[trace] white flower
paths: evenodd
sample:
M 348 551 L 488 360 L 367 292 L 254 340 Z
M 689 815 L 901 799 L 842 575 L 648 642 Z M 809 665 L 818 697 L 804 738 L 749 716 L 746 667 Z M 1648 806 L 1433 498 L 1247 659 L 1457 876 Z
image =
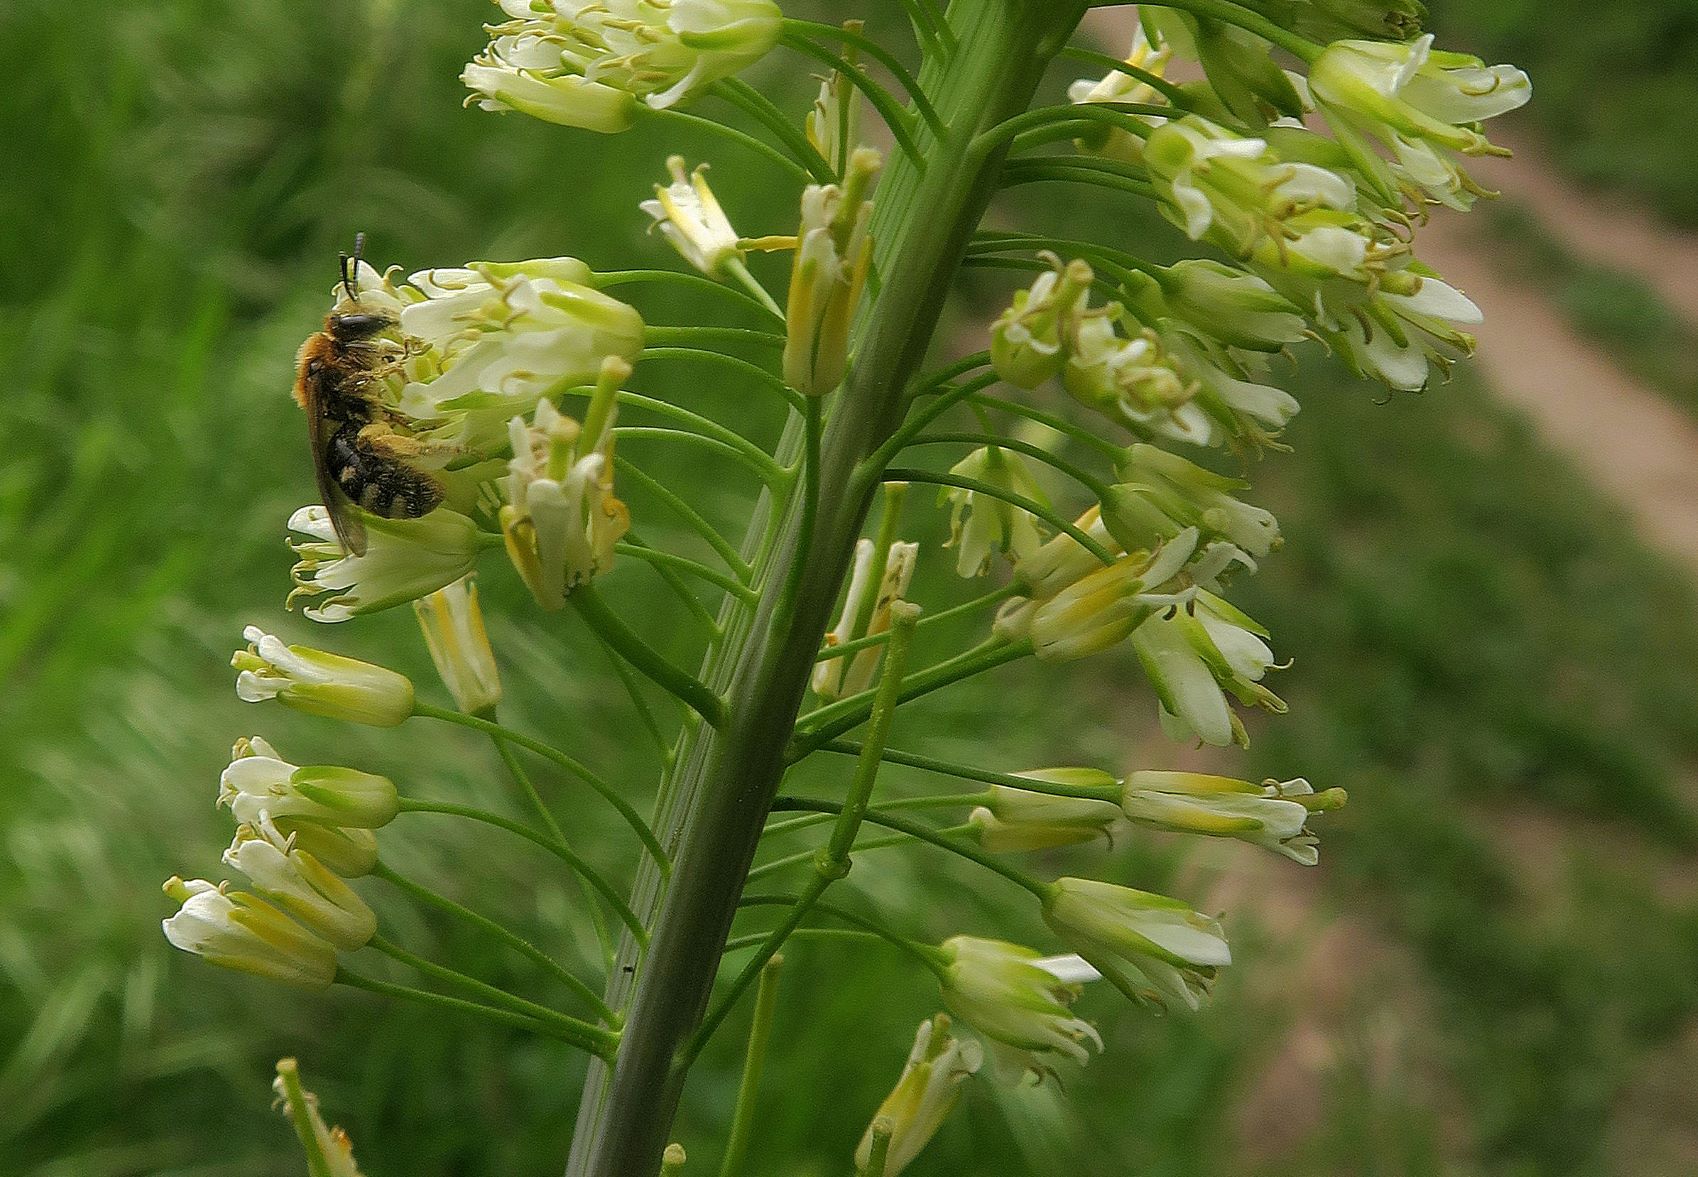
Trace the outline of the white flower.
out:
M 289 593 L 289 605 L 302 598 L 309 602 L 303 612 L 312 621 L 335 623 L 424 597 L 470 573 L 481 547 L 479 528 L 467 517 L 442 507 L 418 518 L 363 517 L 368 542 L 364 555 L 354 556 L 343 549 L 324 506 L 310 505 L 291 514 L 287 528 L 307 538 L 288 541 L 297 558 L 291 574 L 296 587 Z
M 837 626 L 825 636 L 826 649 L 852 641 L 885 633 L 890 629 L 893 606 L 906 594 L 917 562 L 918 544 L 899 541 L 890 545 L 882 572 L 875 569 L 875 546 L 871 540 L 861 539 L 857 544 L 849 585 Z M 875 644 L 852 655 L 825 659 L 816 664 L 811 681 L 812 688 L 822 699 L 835 699 L 860 693 L 871 687 L 883 654 L 883 647 Z M 876 575 L 877 597 L 867 599 Z
M 1148 444 L 1130 446 L 1112 497 L 1103 504 L 1103 522 L 1126 549 L 1148 548 L 1191 527 L 1226 541 L 1254 557 L 1264 557 L 1281 542 L 1277 522 L 1270 512 L 1238 500 L 1232 492 L 1247 489 L 1249 483 L 1217 474 L 1180 457 Z
M 1254 621 L 1211 593 L 1199 591 L 1189 607 L 1165 611 L 1144 621 L 1132 634 L 1131 643 L 1159 700 L 1158 713 L 1164 730 L 1175 740 L 1197 739 L 1212 745 L 1247 744 L 1248 736 L 1226 697 L 1229 692 L 1240 701 L 1283 713 L 1285 703 L 1259 682 L 1274 662 L 1265 640 L 1267 632 Z
M 638 99 L 659 110 L 677 104 L 713 81 L 738 72 L 773 48 L 782 29 L 782 12 L 770 0 L 502 0 L 501 6 L 513 20 L 492 28 L 493 41 L 466 69 L 461 77 L 485 110 L 513 109 L 551 122 L 609 133 L 627 129 L 636 117 Z
M 1316 325 L 1320 334 L 1359 374 L 1381 381 L 1393 389 L 1417 391 L 1428 383 L 1431 363 L 1446 366 L 1454 356 L 1472 354 L 1475 338 L 1458 327 L 1480 323 L 1483 317 L 1476 303 L 1437 277 L 1407 269 L 1388 274 L 1378 286 L 1369 288 L 1328 284 L 1317 293 Z
M 692 173 L 687 173 L 682 156 L 673 155 L 666 162 L 674 181 L 669 185 L 655 185 L 656 199 L 642 202 L 640 207 L 653 218 L 662 235 L 692 267 L 709 276 L 719 276 L 721 270 L 744 257 L 739 235 L 729 221 L 706 180 L 706 164 L 699 165 Z
M 1068 877 L 1057 880 L 1043 913 L 1050 927 L 1108 980 L 1133 999 L 1177 1001 L 1195 1010 L 1208 990 L 1218 969 L 1231 963 L 1231 954 L 1217 921 L 1199 914 L 1175 899 L 1102 882 Z
M 1199 333 L 1227 345 L 1262 351 L 1276 351 L 1305 337 L 1305 326 L 1298 307 L 1260 278 L 1235 267 L 1207 259 L 1185 259 L 1159 272 L 1158 279 L 1167 309 Z
M 1195 241 L 1207 236 L 1236 255 L 1247 255 L 1257 242 L 1270 236 L 1284 220 L 1314 209 L 1353 210 L 1356 198 L 1350 179 L 1330 170 L 1305 163 L 1282 161 L 1263 139 L 1243 137 L 1194 114 L 1155 128 L 1145 146 L 1145 159 L 1165 213 Z
M 811 397 L 828 394 L 840 385 L 847 370 L 849 329 L 871 266 L 872 243 L 868 230 L 872 209 L 869 193 L 883 162 L 876 149 L 861 147 L 851 153 L 842 185 L 808 186 L 802 195 L 800 223 L 786 310 L 787 335 L 783 359 L 784 379 L 789 386 Z
M 546 610 L 560 610 L 570 590 L 611 568 L 617 543 L 630 528 L 629 510 L 613 493 L 614 425 L 619 387 L 631 369 L 612 357 L 604 365 L 583 425 L 559 413 L 549 401 L 538 401 L 532 423 L 515 416 L 509 424 L 512 452 L 505 505 L 499 515 L 509 555 L 537 602 Z
M 934 1135 L 960 1098 L 960 1085 L 982 1065 L 983 1052 L 977 1041 L 955 1039 L 949 1032 L 949 1019 L 941 1014 L 919 1025 L 913 1048 L 899 1080 L 875 1113 L 873 1125 L 883 1122 L 889 1129 L 890 1139 L 884 1170 L 885 1177 L 896 1177 L 909 1165 Z M 873 1130 L 870 1124 L 854 1156 L 857 1168 L 865 1167 L 869 1159 Z
M 1217 344 L 1210 344 L 1170 322 L 1162 337 L 1175 367 L 1191 381 L 1196 394 L 1192 406 L 1250 447 L 1259 448 L 1280 433 L 1300 408 L 1296 399 L 1279 387 L 1250 380 L 1244 365 Z
M 1101 1052 L 1103 1043 L 1094 1026 L 1072 1015 L 1069 1009 L 1079 990 L 1044 967 L 1039 953 L 1027 947 L 1001 941 L 961 935 L 945 940 L 940 947 L 946 959 L 942 984 L 942 1001 L 954 1015 L 980 1033 L 1004 1045 L 1029 1053 L 1039 1069 L 1051 1058 L 1066 1058 L 1081 1065 L 1088 1061 L 1091 1045 Z
M 239 826 L 232 844 L 223 855 L 224 864 L 247 875 L 257 893 L 341 951 L 351 951 L 367 944 L 376 931 L 376 915 L 344 881 L 307 853 L 299 849 L 291 836 L 284 834 L 262 813 L 256 822 Z
M 1116 806 L 1108 801 L 1029 791 L 998 784 L 992 787 L 989 803 L 974 810 L 969 817 L 983 847 L 993 852 L 1030 851 L 1082 843 L 1109 837 L 1122 818 Z M 1080 768 L 1035 769 L 1015 775 L 1039 781 L 1065 785 L 1102 787 L 1115 785 L 1114 778 L 1098 770 Z
M 594 288 L 588 267 L 573 258 L 550 258 L 511 263 L 475 262 L 464 268 L 426 270 L 413 274 L 401 294 L 408 300 L 401 312 L 402 330 L 425 349 L 407 365 L 408 381 L 399 394 L 399 411 L 426 424 L 419 431 L 433 442 L 483 452 L 498 450 L 507 437 L 507 421 L 517 413 L 528 413 L 539 399 L 596 382 L 610 357 L 632 365 L 642 352 L 644 324 L 632 307 Z
M 850 154 L 859 144 L 862 103 L 860 92 L 842 71 L 834 71 L 823 80 L 813 106 L 805 118 L 804 129 L 809 142 L 838 174 L 843 171 Z
M 1455 208 L 1467 209 L 1480 190 L 1456 163 L 1452 152 L 1466 155 L 1509 154 L 1491 144 L 1476 124 L 1523 105 L 1531 96 L 1530 82 L 1523 72 L 1510 65 L 1487 66 L 1476 56 L 1434 51 L 1430 33 L 1404 44 L 1357 40 L 1331 43 L 1310 67 L 1309 83 L 1313 96 L 1360 170 L 1373 182 L 1383 200 L 1395 203 L 1400 186 Z M 1376 138 L 1394 153 L 1397 162 L 1389 164 L 1371 149 L 1365 136 Z
M 1151 104 L 1165 101 L 1158 91 L 1147 83 L 1127 73 L 1112 71 L 1099 80 L 1082 79 L 1070 84 L 1068 98 L 1073 104 L 1096 103 L 1126 103 Z M 1140 165 L 1143 157 L 1143 142 L 1140 136 L 1110 125 L 1105 121 L 1075 143 L 1080 149 L 1128 164 Z M 1140 24 L 1135 30 L 1125 63 L 1160 78 L 1173 54 L 1171 46 L 1154 49 Z M 1138 116 L 1153 125 L 1163 120 L 1147 116 Z
M 296 1059 L 279 1060 L 273 1087 L 278 1105 L 294 1127 L 309 1158 L 309 1172 L 316 1177 L 362 1177 L 353 1157 L 351 1141 L 341 1127 L 327 1128 L 320 1114 L 317 1098 L 301 1086 Z
M 227 891 L 225 885 L 173 877 L 163 886 L 166 894 L 181 904 L 179 912 L 161 922 L 165 937 L 177 948 L 200 955 L 216 965 L 310 988 L 325 988 L 331 984 L 337 968 L 335 947 L 302 927 L 281 912 L 248 894 Z
M 1048 599 L 1102 565 L 1096 556 L 1069 533 L 1061 533 L 1048 540 L 1033 553 L 1017 561 L 1016 576 L 1024 595 L 1038 599 Z M 1119 547 L 1100 516 L 1100 507 L 1092 506 L 1074 521 L 1074 527 L 1114 555 L 1123 554 L 1126 549 Z
M 1182 576 L 1199 550 L 1199 534 L 1194 528 L 1183 531 L 1153 551 L 1141 550 L 1119 557 L 1111 565 L 1101 565 L 1047 599 L 1039 601 L 1031 616 L 1028 634 L 1037 657 L 1050 661 L 1070 661 L 1103 651 L 1132 635 L 1156 612 L 1189 601 L 1195 590 Z
M 374 830 L 387 824 L 400 811 L 396 786 L 385 777 L 340 766 L 297 766 L 284 760 L 270 744 L 256 736 L 236 742 L 230 763 L 221 775 L 218 805 L 229 807 L 238 822 L 257 826 L 270 818 L 286 831 L 312 826 Z
M 1030 288 L 1016 292 L 1011 305 L 991 327 L 990 357 L 997 376 L 1019 387 L 1033 389 L 1060 373 L 1083 320 L 1086 305 L 1095 277 L 1090 265 L 1076 259 L 1064 265 L 1052 253 L 1044 255 L 1053 268 L 1039 276 Z
M 291 646 L 251 625 L 243 631 L 249 647 L 234 654 L 230 664 L 239 671 L 236 687 L 238 697 L 247 703 L 274 699 L 296 710 L 315 715 L 378 726 L 396 726 L 412 715 L 414 698 L 412 683 L 403 675 L 369 663 L 302 646 Z
M 1126 817 L 1139 824 L 1168 831 L 1238 839 L 1280 853 L 1303 865 L 1315 865 L 1318 860 L 1317 841 L 1306 825 L 1310 812 L 1341 807 L 1345 798 L 1342 790 L 1328 790 L 1318 796 L 1303 778 L 1282 782 L 1268 781 L 1260 785 L 1228 777 L 1186 772 L 1136 771 L 1125 780 L 1122 807 Z
M 943 488 L 938 502 L 951 504 L 951 538 L 947 544 L 958 548 L 957 572 L 967 579 L 987 573 L 994 554 L 1005 553 L 1017 561 L 1031 556 L 1043 542 L 1035 518 L 1026 511 L 992 495 L 957 487 Z M 1019 456 L 994 445 L 976 450 L 950 469 L 952 474 L 989 484 L 1003 491 L 1044 505 L 1045 496 Z
M 499 673 L 485 628 L 474 578 L 468 575 L 413 603 L 416 615 L 436 669 L 462 713 L 476 714 L 493 709 L 503 696 Z
M 1085 316 L 1077 328 L 1062 372 L 1064 387 L 1076 400 L 1141 436 L 1161 436 L 1202 445 L 1212 441 L 1215 432 L 1206 414 L 1192 402 L 1197 388 L 1175 365 L 1154 333 L 1144 332 L 1130 339 L 1116 333 L 1115 325 L 1125 314 L 1119 304 L 1109 304 L 1102 313 Z

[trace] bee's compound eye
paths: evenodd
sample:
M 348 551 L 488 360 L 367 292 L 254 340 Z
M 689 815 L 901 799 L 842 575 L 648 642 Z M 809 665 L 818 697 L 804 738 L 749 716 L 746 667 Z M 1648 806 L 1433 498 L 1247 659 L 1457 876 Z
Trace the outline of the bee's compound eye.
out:
M 359 337 L 378 333 L 392 325 L 393 320 L 388 316 L 369 313 L 352 313 L 335 316 L 334 323 L 337 333 L 347 336 Z

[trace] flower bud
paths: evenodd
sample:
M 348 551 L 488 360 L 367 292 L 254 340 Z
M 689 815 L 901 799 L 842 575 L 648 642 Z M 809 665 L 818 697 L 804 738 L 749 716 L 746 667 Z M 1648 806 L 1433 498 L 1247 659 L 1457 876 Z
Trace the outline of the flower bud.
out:
M 957 487 L 943 488 L 937 501 L 951 504 L 951 537 L 947 545 L 958 548 L 957 571 L 963 577 L 982 576 L 988 571 L 994 554 L 1003 552 L 1017 561 L 1035 554 L 1042 541 L 1035 518 L 1026 511 L 992 495 Z M 994 445 L 976 450 L 951 468 L 951 474 L 984 482 L 1004 492 L 1044 504 L 1047 498 L 1019 456 Z
M 974 810 L 969 818 L 984 848 L 994 853 L 1033 851 L 1083 843 L 1110 836 L 1122 817 L 1116 805 L 1106 801 L 1036 792 L 995 784 L 989 803 Z M 1034 770 L 1016 775 L 1059 784 L 1101 786 L 1115 784 L 1113 778 L 1096 770 L 1059 768 Z
M 1276 351 L 1305 337 L 1305 323 L 1296 305 L 1260 278 L 1232 266 L 1206 259 L 1185 259 L 1162 271 L 1158 279 L 1167 309 L 1203 335 L 1227 345 L 1261 351 Z
M 259 895 L 343 952 L 351 951 L 367 944 L 376 931 L 376 916 L 348 884 L 307 853 L 298 849 L 293 839 L 283 833 L 262 813 L 256 823 L 239 825 L 235 838 L 223 857 L 224 864 L 246 875 Z
M 332 983 L 337 967 L 335 949 L 330 943 L 301 927 L 281 912 L 248 894 L 227 891 L 227 885 L 173 877 L 164 884 L 164 892 L 181 905 L 177 913 L 161 922 L 166 939 L 177 948 L 202 956 L 215 965 L 310 988 L 326 988 Z
M 1063 266 L 1055 255 L 1044 255 L 1054 268 L 1038 277 L 1030 288 L 1015 293 L 1012 304 L 991 327 L 990 353 L 994 369 L 1000 378 L 1021 388 L 1033 389 L 1060 373 L 1068 357 L 1068 348 L 1078 331 L 1095 278 L 1090 266 L 1077 258 Z
M 1108 566 L 1101 565 L 1038 604 L 1030 623 L 1029 636 L 1038 658 L 1051 661 L 1070 661 L 1103 651 L 1127 638 L 1157 611 L 1189 600 L 1193 591 L 1187 583 L 1176 582 L 1198 550 L 1199 534 L 1190 528 L 1152 552 L 1144 549 L 1121 557 Z
M 243 630 L 250 647 L 234 653 L 231 665 L 239 671 L 236 687 L 239 698 L 248 703 L 273 699 L 304 713 L 376 726 L 397 726 L 413 713 L 414 695 L 412 683 L 403 675 L 369 663 L 302 646 L 290 646 L 252 625 Z
M 957 1040 L 950 1034 L 949 1019 L 941 1014 L 920 1024 L 911 1054 L 895 1087 L 878 1108 L 872 1123 L 885 1122 L 891 1135 L 884 1170 L 884 1177 L 897 1177 L 926 1146 L 960 1098 L 960 1085 L 982 1065 L 983 1051 L 973 1040 Z M 854 1155 L 857 1168 L 865 1167 L 870 1155 L 873 1129 L 870 1125 Z
M 470 572 L 481 549 L 479 529 L 470 518 L 442 507 L 418 518 L 385 518 L 368 514 L 362 518 L 367 536 L 366 552 L 357 556 L 344 551 L 324 506 L 312 505 L 296 510 L 288 521 L 288 529 L 307 538 L 288 540 L 298 560 L 291 573 L 295 586 L 287 599 L 291 608 L 298 598 L 309 601 L 303 614 L 313 621 L 335 623 L 427 596 Z
M 615 545 L 631 527 L 629 509 L 613 493 L 614 426 L 619 386 L 631 371 L 623 361 L 610 357 L 605 363 L 583 425 L 557 411 L 549 401 L 539 401 L 531 425 L 518 416 L 509 423 L 513 454 L 507 486 L 508 504 L 501 509 L 500 520 L 510 558 L 540 606 L 552 612 L 561 609 L 570 590 L 610 569 L 615 557 Z
M 861 147 L 851 153 L 842 185 L 810 186 L 803 192 L 797 251 L 794 259 L 786 313 L 787 333 L 783 361 L 785 383 L 808 396 L 821 396 L 836 390 L 847 372 L 849 332 L 871 264 L 873 244 L 867 232 L 873 206 L 868 196 L 883 162 L 876 149 Z
M 320 1114 L 317 1097 L 302 1087 L 296 1060 L 287 1057 L 276 1064 L 277 1076 L 273 1085 L 277 1103 L 294 1127 L 308 1158 L 308 1171 L 316 1177 L 362 1177 L 353 1158 L 351 1140 L 340 1127 L 327 1128 Z
M 1407 41 L 1419 35 L 1427 13 L 1422 0 L 1286 0 L 1286 14 L 1276 16 L 1282 26 L 1322 45 L 1350 38 L 1367 38 L 1400 42 Z
M 491 28 L 492 42 L 466 68 L 461 77 L 483 110 L 516 110 L 550 122 L 611 134 L 628 128 L 636 117 L 638 100 L 660 110 L 681 102 L 712 82 L 740 71 L 774 47 L 782 29 L 782 14 L 773 0 L 559 0 L 540 9 L 527 0 L 501 0 L 502 8 L 514 19 Z
M 333 826 L 310 820 L 278 816 L 273 823 L 283 835 L 292 838 L 297 849 L 309 854 L 334 873 L 344 878 L 355 878 L 370 874 L 380 859 L 375 835 L 369 828 Z
M 273 747 L 257 736 L 238 741 L 232 752 L 232 760 L 221 775 L 218 804 L 229 807 L 238 822 L 257 826 L 266 817 L 291 826 L 295 823 L 374 830 L 388 824 L 400 810 L 397 789 L 388 778 L 340 766 L 299 767 L 283 760 Z
M 918 544 L 903 542 L 894 543 L 888 548 L 883 571 L 875 567 L 876 548 L 871 540 L 863 539 L 857 542 L 855 558 L 839 624 L 825 636 L 826 649 L 889 631 L 893 606 L 907 592 L 917 560 Z M 875 645 L 851 655 L 823 660 L 814 669 L 811 684 L 816 694 L 827 700 L 858 694 L 872 687 L 883 653 L 883 646 Z M 879 580 L 877 595 L 869 607 L 868 596 L 875 575 Z
M 951 1013 L 985 1036 L 1033 1056 L 1040 1069 L 1049 1058 L 1066 1058 L 1083 1065 L 1089 1058 L 1089 1046 L 1102 1050 L 1102 1040 L 1092 1025 L 1072 1015 L 1069 1008 L 1079 993 L 1077 986 L 1064 982 L 1043 966 L 1039 952 L 1016 944 L 962 935 L 950 938 L 939 947 L 947 960 L 943 973 L 942 998 Z
M 1139 824 L 1172 832 L 1234 838 L 1275 851 L 1304 865 L 1315 865 L 1318 860 L 1317 840 L 1305 826 L 1312 811 L 1337 808 L 1345 802 L 1343 790 L 1331 790 L 1316 796 L 1306 779 L 1256 784 L 1232 778 L 1187 772 L 1138 771 L 1130 774 L 1124 784 L 1122 808 L 1127 818 Z
M 662 235 L 693 268 L 710 277 L 719 277 L 726 266 L 742 261 L 744 254 L 739 237 L 707 183 L 706 164 L 699 165 L 692 173 L 686 173 L 684 158 L 674 155 L 666 162 L 674 180 L 669 186 L 655 185 L 656 198 L 642 203 L 640 208 L 652 217 Z
M 1102 565 L 1098 558 L 1070 534 L 1061 533 L 1046 541 L 1034 553 L 1017 561 L 1016 578 L 1026 596 L 1046 600 Z M 1101 518 L 1099 507 L 1091 507 L 1079 516 L 1074 526 L 1112 554 L 1123 554 Z
M 1129 550 L 1148 548 L 1194 526 L 1206 535 L 1219 538 L 1260 559 L 1280 543 L 1278 524 L 1272 513 L 1237 500 L 1231 492 L 1246 489 L 1249 483 L 1219 475 L 1183 458 L 1147 444 L 1132 445 L 1119 474 L 1123 481 L 1112 488 L 1113 496 L 1103 504 L 1102 519 L 1118 542 Z
M 1208 990 L 1219 968 L 1231 963 L 1231 954 L 1217 921 L 1199 914 L 1175 899 L 1102 882 L 1066 877 L 1057 880 L 1042 913 L 1052 930 L 1121 991 L 1135 1000 L 1177 1001 L 1195 1010 Z
M 1189 26 L 1196 54 L 1207 76 L 1209 88 L 1230 113 L 1240 121 L 1260 126 L 1278 115 L 1299 119 L 1304 113 L 1302 97 L 1285 71 L 1273 60 L 1269 43 L 1258 35 L 1225 21 L 1197 19 L 1189 14 L 1174 13 L 1177 18 Z
M 1147 83 L 1127 73 L 1112 71 L 1099 80 L 1082 79 L 1073 83 L 1068 89 L 1068 97 L 1074 104 L 1097 103 L 1122 103 L 1155 104 L 1166 100 Z M 1094 125 L 1092 130 L 1075 142 L 1078 149 L 1131 165 L 1142 165 L 1143 141 L 1138 135 L 1112 126 L 1105 121 Z M 1160 78 L 1173 54 L 1171 47 L 1153 48 L 1141 25 L 1134 32 L 1132 44 L 1124 60 L 1128 64 Z M 1153 125 L 1161 120 L 1146 116 L 1139 116 Z
M 468 575 L 413 603 L 422 632 L 437 671 L 462 713 L 477 714 L 493 709 L 503 697 L 499 673 L 485 629 L 474 577 Z

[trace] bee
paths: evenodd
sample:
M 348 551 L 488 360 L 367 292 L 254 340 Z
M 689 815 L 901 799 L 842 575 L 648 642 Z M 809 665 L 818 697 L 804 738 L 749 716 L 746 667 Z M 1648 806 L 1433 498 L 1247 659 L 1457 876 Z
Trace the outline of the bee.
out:
M 434 475 L 408 462 L 434 449 L 430 444 L 394 430 L 403 419 L 382 403 L 383 384 L 407 353 L 407 346 L 385 335 L 400 325 L 394 313 L 359 302 L 358 277 L 364 233 L 357 235 L 353 255 L 340 254 L 341 287 L 346 296 L 326 318 L 323 329 L 308 338 L 297 353 L 294 399 L 307 413 L 317 487 L 343 549 L 357 556 L 366 552 L 366 532 L 355 507 L 385 518 L 418 518 L 436 508 L 444 498 L 444 486 Z

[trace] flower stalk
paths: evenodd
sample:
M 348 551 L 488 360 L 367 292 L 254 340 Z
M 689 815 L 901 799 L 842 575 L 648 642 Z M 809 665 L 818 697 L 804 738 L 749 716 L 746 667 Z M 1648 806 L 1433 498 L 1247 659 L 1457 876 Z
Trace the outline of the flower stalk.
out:
M 727 697 L 727 722 L 687 734 L 677 771 L 667 785 L 656 824 L 675 866 L 665 888 L 653 867 L 642 870 L 632 905 L 651 921 L 652 941 L 637 977 L 616 967 L 606 999 L 628 1017 L 614 1064 L 591 1064 L 567 1171 L 570 1177 L 625 1177 L 657 1168 L 684 1077 L 674 1058 L 702 1016 L 746 872 L 784 768 L 787 746 L 828 619 L 883 470 L 863 463 L 894 433 L 906 406 L 903 392 L 920 371 L 950 284 L 997 181 L 1003 150 L 981 144 L 980 135 L 1026 108 L 1045 66 L 1083 13 L 1083 3 L 1038 6 L 1016 0 L 983 0 L 959 24 L 960 43 L 949 62 L 930 60 L 919 81 L 932 95 L 946 134 L 916 129 L 928 162 L 923 167 L 901 152 L 888 164 L 870 227 L 881 297 L 859 315 L 853 334 L 856 359 L 832 412 L 821 453 L 819 510 L 806 545 L 800 545 L 801 502 L 793 495 L 778 518 L 776 542 L 753 547 L 756 585 L 785 584 L 799 563 L 804 569 L 781 617 L 772 593 L 753 609 L 730 601 L 722 618 L 727 638 L 709 657 L 701 679 Z M 781 460 L 793 459 L 801 443 L 800 429 L 792 425 Z M 619 964 L 635 963 L 634 944 L 622 950 Z M 767 520 L 758 513 L 750 532 L 761 536 Z

